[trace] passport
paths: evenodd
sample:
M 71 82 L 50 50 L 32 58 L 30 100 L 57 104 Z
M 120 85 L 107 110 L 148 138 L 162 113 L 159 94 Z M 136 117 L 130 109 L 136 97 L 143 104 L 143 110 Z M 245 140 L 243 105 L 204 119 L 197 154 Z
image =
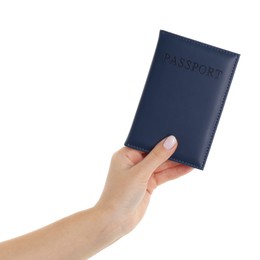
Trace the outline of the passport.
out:
M 149 72 L 131 128 L 127 138 L 125 142 L 125 146 L 145 152 L 150 152 L 156 144 L 164 138 L 170 135 L 174 135 L 178 141 L 178 147 L 175 152 L 169 159 L 198 169 L 203 170 L 205 166 L 216 131 L 226 100 L 230 87 L 239 59 L 240 55 L 236 53 L 175 34 L 161 30 Z

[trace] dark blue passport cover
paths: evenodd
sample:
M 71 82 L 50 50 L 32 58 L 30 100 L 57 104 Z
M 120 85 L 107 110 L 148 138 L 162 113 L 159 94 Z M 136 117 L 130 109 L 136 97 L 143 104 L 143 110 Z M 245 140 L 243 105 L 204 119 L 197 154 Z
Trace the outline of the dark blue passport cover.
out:
M 236 53 L 219 48 L 197 41 L 161 30 L 154 56 L 141 98 L 128 136 L 125 145 L 141 151 L 148 152 L 161 140 L 169 135 L 175 135 L 178 141 L 178 147 L 176 151 L 169 159 L 203 170 L 206 162 L 217 127 L 235 71 L 240 55 Z

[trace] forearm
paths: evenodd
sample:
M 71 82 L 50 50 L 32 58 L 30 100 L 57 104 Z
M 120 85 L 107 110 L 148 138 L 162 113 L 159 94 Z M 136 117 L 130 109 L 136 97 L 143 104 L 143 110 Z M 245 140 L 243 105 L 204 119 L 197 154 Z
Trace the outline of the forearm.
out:
M 91 209 L 77 213 L 31 233 L 0 244 L 0 259 L 11 260 L 15 259 L 28 260 L 48 260 L 66 259 L 70 260 L 85 259 L 95 254 L 121 237 L 122 233 L 120 226 L 111 215 L 95 208 L 91 208 Z

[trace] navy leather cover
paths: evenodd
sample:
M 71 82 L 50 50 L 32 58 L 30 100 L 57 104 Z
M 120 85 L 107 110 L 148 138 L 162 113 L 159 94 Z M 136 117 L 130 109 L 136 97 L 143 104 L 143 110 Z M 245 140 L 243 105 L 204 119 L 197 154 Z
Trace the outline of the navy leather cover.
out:
M 205 165 L 215 133 L 226 99 L 236 67 L 240 55 L 235 53 L 165 31 L 160 31 L 159 37 L 154 56 L 143 92 L 133 123 L 125 144 L 127 146 L 141 151 L 148 152 L 161 140 L 169 135 L 175 135 L 178 141 L 178 147 L 174 155 L 169 159 L 203 170 Z

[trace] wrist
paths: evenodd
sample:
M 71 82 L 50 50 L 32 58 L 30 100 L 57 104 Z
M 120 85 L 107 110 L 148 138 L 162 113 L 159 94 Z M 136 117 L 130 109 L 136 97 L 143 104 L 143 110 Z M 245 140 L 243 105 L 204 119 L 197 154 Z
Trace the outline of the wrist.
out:
M 113 210 L 108 209 L 104 209 L 97 206 L 95 206 L 89 210 L 92 211 L 92 212 L 97 224 L 98 224 L 99 234 L 97 238 L 100 241 L 101 238 L 103 244 L 110 244 L 114 242 L 120 238 L 125 235 L 124 229 L 120 223 L 120 219 L 116 214 L 115 215 Z
M 117 208 L 111 207 L 112 208 L 107 207 L 103 207 L 98 203 L 97 205 L 93 207 L 93 210 L 97 213 L 95 213 L 98 218 L 101 219 L 101 223 L 103 223 L 104 227 L 104 231 L 113 234 L 118 239 L 132 231 L 139 221 L 137 216 L 136 215 L 129 212 L 123 212 Z

